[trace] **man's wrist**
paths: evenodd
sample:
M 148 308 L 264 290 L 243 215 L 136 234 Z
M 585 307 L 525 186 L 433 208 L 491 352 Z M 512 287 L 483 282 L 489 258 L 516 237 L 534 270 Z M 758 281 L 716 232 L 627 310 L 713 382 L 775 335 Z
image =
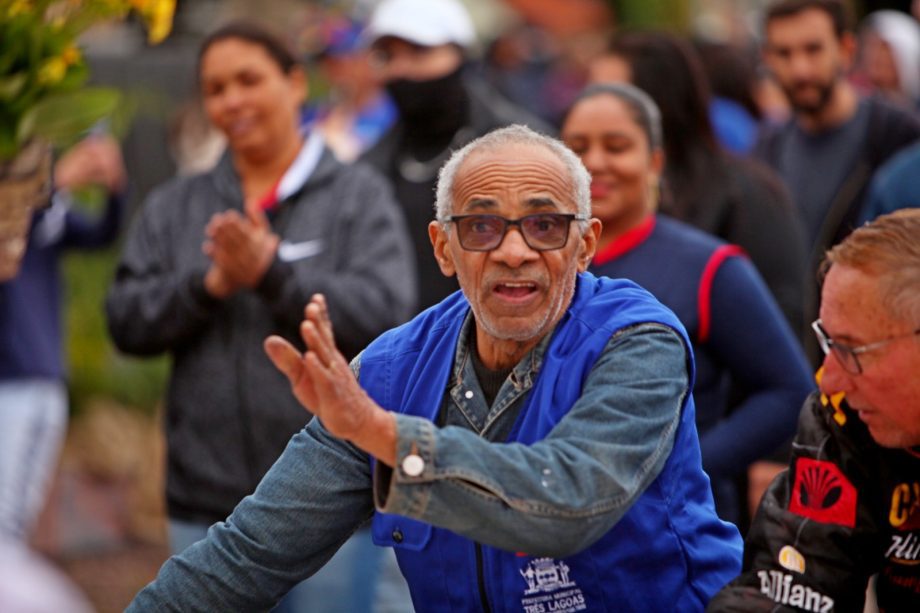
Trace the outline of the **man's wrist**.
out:
M 395 414 L 375 405 L 372 410 L 367 423 L 362 427 L 360 433 L 351 442 L 371 455 L 381 462 L 391 467 L 396 464 L 397 431 Z

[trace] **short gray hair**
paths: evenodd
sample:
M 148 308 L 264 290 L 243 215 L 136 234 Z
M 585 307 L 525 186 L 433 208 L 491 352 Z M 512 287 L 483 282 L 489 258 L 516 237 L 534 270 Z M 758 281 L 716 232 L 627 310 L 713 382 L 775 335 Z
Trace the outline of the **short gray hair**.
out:
M 573 198 L 576 204 L 578 215 L 587 218 L 591 218 L 590 175 L 579 158 L 559 140 L 539 133 L 523 125 L 516 124 L 495 130 L 472 141 L 452 154 L 439 171 L 435 208 L 437 220 L 442 223 L 450 216 L 452 209 L 452 194 L 457 171 L 471 154 L 477 152 L 494 150 L 510 145 L 525 145 L 542 147 L 554 154 L 562 162 L 566 169 L 574 189 Z
M 823 277 L 833 265 L 839 264 L 860 270 L 878 279 L 881 303 L 893 318 L 902 320 L 915 327 L 920 325 L 920 208 L 905 208 L 879 217 L 855 230 L 840 243 L 828 250 L 820 271 Z

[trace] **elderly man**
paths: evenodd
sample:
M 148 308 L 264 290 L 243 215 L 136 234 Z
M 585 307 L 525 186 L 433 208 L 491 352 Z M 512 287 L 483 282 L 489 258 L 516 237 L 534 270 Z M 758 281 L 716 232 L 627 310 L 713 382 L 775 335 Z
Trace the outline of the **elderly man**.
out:
M 722 591 L 710 608 L 715 611 L 774 611 L 777 604 L 808 611 L 862 611 L 867 580 L 877 572 L 876 591 L 880 611 L 920 611 L 920 360 L 920 209 L 906 209 L 884 216 L 852 233 L 844 242 L 827 252 L 820 316 L 812 325 L 826 357 L 819 375 L 820 393 L 809 398 L 802 412 L 789 470 L 776 478 L 763 499 L 746 544 L 744 574 Z
M 740 538 L 734 527 L 717 519 L 706 477 L 702 471 L 690 388 L 694 370 L 686 334 L 674 315 L 631 282 L 596 278 L 584 272 L 596 246 L 601 222 L 590 218 L 589 177 L 577 157 L 557 141 L 516 125 L 488 134 L 455 153 L 440 172 L 436 220 L 428 227 L 437 263 L 446 275 L 457 275 L 462 289 L 407 323 L 379 337 L 349 365 L 336 349 L 323 297 L 312 298 L 301 330 L 309 351 L 303 356 L 278 336 L 265 341 L 274 364 L 289 377 L 295 396 L 317 416 L 291 443 L 253 495 L 243 501 L 225 523 L 213 526 L 207 539 L 165 565 L 157 580 L 135 599 L 135 610 L 180 609 L 247 610 L 269 606 L 295 582 L 317 570 L 357 525 L 372 515 L 375 542 L 395 548 L 417 609 L 469 611 L 698 610 L 740 567 Z

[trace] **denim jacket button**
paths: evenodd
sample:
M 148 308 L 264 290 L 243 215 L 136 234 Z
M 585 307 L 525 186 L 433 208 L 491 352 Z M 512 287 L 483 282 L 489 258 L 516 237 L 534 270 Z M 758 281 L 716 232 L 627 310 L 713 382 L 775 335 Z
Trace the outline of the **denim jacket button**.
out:
M 425 467 L 425 462 L 419 455 L 411 454 L 404 458 L 401 465 L 403 471 L 407 476 L 414 477 L 421 475 Z
M 392 538 L 395 543 L 401 543 L 403 540 L 403 534 L 399 528 L 396 528 L 392 533 Z

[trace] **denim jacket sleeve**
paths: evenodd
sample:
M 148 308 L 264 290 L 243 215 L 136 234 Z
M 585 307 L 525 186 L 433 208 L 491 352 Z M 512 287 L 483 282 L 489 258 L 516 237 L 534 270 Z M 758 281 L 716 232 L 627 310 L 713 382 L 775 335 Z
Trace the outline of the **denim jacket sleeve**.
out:
M 397 416 L 397 471 L 379 464 L 374 478 L 377 508 L 384 512 L 403 515 L 442 527 L 477 541 L 508 550 L 557 557 L 568 556 L 587 547 L 609 530 L 659 474 L 672 448 L 682 404 L 689 387 L 687 351 L 676 332 L 657 324 L 644 324 L 614 334 L 589 376 L 581 398 L 545 439 L 532 445 L 490 442 L 469 430 L 454 426 L 439 428 L 425 419 L 401 415 Z M 419 455 L 422 461 L 403 462 L 408 455 Z
M 351 445 L 331 436 L 314 418 L 307 427 L 296 435 L 253 493 L 241 502 L 226 521 L 215 524 L 209 529 L 207 538 L 167 561 L 161 569 L 155 581 L 138 594 L 127 611 L 243 611 L 268 610 L 297 583 L 320 569 L 341 545 L 373 512 L 370 469 L 367 456 Z

